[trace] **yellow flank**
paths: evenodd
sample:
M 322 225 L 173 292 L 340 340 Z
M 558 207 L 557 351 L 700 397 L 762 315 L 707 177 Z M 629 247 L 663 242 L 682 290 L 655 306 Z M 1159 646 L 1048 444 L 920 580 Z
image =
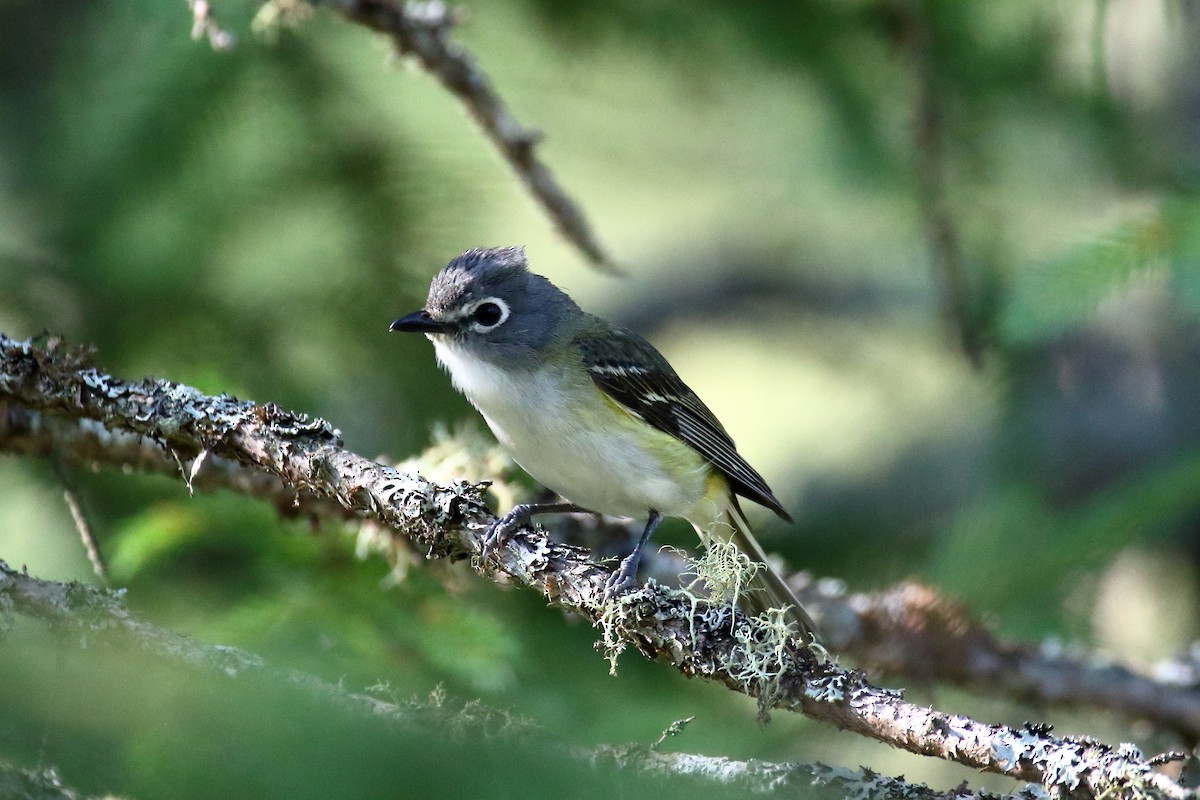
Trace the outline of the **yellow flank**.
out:
M 606 403 L 619 413 L 619 420 L 623 423 L 622 427 L 638 440 L 641 446 L 661 463 L 663 469 L 669 474 L 682 476 L 691 474 L 702 469 L 711 469 L 711 465 L 693 448 L 675 436 L 649 424 L 602 390 L 596 389 Z M 723 478 L 717 473 L 718 478 L 723 482 Z
M 712 533 L 715 524 L 727 530 L 714 532 L 722 539 L 728 539 L 733 530 L 725 519 L 730 497 L 729 484 L 724 475 L 716 469 L 696 450 L 675 436 L 652 426 L 602 390 L 597 390 L 600 397 L 619 414 L 613 420 L 616 429 L 624 429 L 630 437 L 636 439 L 643 450 L 660 464 L 662 470 L 667 474 L 676 476 L 684 483 L 691 483 L 685 476 L 703 476 L 703 483 L 697 486 L 692 507 L 680 515 L 692 522 L 703 538 Z

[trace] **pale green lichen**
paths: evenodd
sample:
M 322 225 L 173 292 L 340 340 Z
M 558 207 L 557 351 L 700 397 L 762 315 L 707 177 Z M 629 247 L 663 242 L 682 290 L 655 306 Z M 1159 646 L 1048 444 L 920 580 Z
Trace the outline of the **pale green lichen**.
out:
M 785 608 L 772 608 L 756 616 L 747 615 L 741 625 L 737 624 L 738 616 L 730 614 L 731 630 L 739 646 L 728 653 L 718 665 L 733 678 L 751 688 L 758 698 L 760 716 L 766 719 L 767 711 L 781 695 L 780 678 L 788 668 L 788 639 L 795 634 L 794 624 L 788 621 Z M 700 558 L 689 560 L 689 570 L 684 574 L 693 578 L 685 588 L 695 610 L 701 599 L 695 594 L 697 587 L 703 591 L 709 602 L 719 605 L 736 606 L 746 588 L 758 573 L 768 567 L 751 558 L 731 542 L 712 537 Z
M 768 718 L 768 711 L 782 695 L 780 679 L 789 666 L 788 643 L 792 628 L 785 618 L 784 608 L 769 610 L 757 616 L 746 617 L 746 623 L 734 629 L 734 635 L 739 647 L 731 651 L 724 666 L 731 676 L 753 690 L 757 698 L 760 718 L 765 722 Z
M 731 542 L 718 539 L 711 539 L 700 558 L 688 559 L 688 569 L 681 577 L 692 577 L 684 588 L 691 594 L 699 587 L 711 602 L 719 604 L 736 605 L 742 595 L 744 589 L 753 579 L 755 575 L 767 567 L 752 559 Z
M 691 604 L 689 637 L 695 642 L 697 619 L 713 629 L 729 625 L 737 646 L 721 651 L 712 667 L 743 684 L 757 696 L 762 718 L 782 694 L 780 680 L 792 663 L 789 638 L 793 631 L 782 608 L 769 610 L 757 616 L 740 616 L 732 613 L 732 604 L 744 584 L 746 564 L 752 564 L 732 547 L 710 547 L 707 556 L 692 564 L 696 579 L 684 590 L 666 590 L 670 596 Z M 610 674 L 616 674 L 617 661 L 635 630 L 633 623 L 634 611 L 639 604 L 650 599 L 650 586 L 641 590 L 625 593 L 600 607 L 596 624 L 602 631 L 598 646 L 610 661 Z M 693 590 L 698 582 L 708 589 L 714 579 L 718 581 L 719 600 L 699 597 Z M 685 657 L 684 653 L 667 652 L 669 656 L 677 661 Z
M 636 605 L 646 598 L 648 592 L 644 589 L 624 592 L 596 609 L 599 612 L 595 623 L 601 630 L 601 640 L 598 646 L 604 653 L 610 665 L 610 675 L 616 676 L 618 656 L 627 648 L 628 637 L 637 629 L 628 621 Z

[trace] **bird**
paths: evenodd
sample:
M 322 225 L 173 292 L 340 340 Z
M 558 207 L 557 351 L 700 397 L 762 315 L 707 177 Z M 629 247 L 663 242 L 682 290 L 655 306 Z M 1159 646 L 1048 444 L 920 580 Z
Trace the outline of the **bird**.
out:
M 724 426 L 656 349 L 638 334 L 582 310 L 571 297 L 545 277 L 530 270 L 523 247 L 473 248 L 455 257 L 433 277 L 424 308 L 392 321 L 389 331 L 425 334 L 456 389 L 479 411 L 501 445 L 527 473 L 566 502 L 519 504 L 497 521 L 485 539 L 485 552 L 501 545 L 536 514 L 582 512 L 647 520 L 637 543 L 610 578 L 605 593 L 608 600 L 634 587 L 643 549 L 664 517 L 680 517 L 692 524 L 704 544 L 726 540 L 763 567 L 754 572 L 740 596 L 742 608 L 752 614 L 780 607 L 797 638 L 806 643 L 815 641 L 816 626 L 786 584 L 769 565 L 740 508 L 739 496 L 761 504 L 789 523 L 794 522 L 761 475 L 741 456 Z

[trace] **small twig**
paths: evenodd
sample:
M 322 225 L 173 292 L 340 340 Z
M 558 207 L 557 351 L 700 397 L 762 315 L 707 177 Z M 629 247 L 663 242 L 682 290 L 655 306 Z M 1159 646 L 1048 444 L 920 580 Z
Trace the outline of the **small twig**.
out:
M 106 564 L 97 543 L 90 524 L 84 512 L 76 490 L 67 472 L 58 458 L 51 457 L 52 467 L 63 489 L 64 499 L 81 539 L 95 575 L 105 586 L 110 583 Z
M 918 203 L 924 226 L 924 233 L 936 282 L 940 288 L 943 313 L 957 333 L 961 349 L 975 367 L 981 367 L 985 346 L 981 327 L 979 290 L 972 289 L 961 247 L 958 230 L 949 208 L 946 184 L 945 150 L 943 131 L 944 114 L 934 62 L 932 33 L 924 0 L 912 0 L 905 6 L 907 26 L 906 34 L 914 66 L 915 88 L 913 115 L 913 147 L 916 160 L 915 175 Z
M 663 730 L 660 736 L 654 743 L 650 745 L 650 750 L 654 751 L 658 751 L 665 742 L 670 738 L 680 735 L 684 730 L 686 726 L 695 720 L 695 716 L 690 716 L 676 721 Z
M 537 156 L 535 150 L 542 137 L 542 132 L 524 126 L 512 113 L 470 53 L 461 45 L 451 40 L 450 35 L 455 23 L 454 15 L 441 0 L 426 2 L 401 2 L 397 0 L 320 0 L 326 5 L 330 5 L 351 21 L 389 36 L 399 55 L 413 57 L 449 91 L 456 96 L 554 222 L 560 232 L 597 266 L 611 272 L 619 271 L 596 238 L 581 209 L 560 186 L 549 169 Z

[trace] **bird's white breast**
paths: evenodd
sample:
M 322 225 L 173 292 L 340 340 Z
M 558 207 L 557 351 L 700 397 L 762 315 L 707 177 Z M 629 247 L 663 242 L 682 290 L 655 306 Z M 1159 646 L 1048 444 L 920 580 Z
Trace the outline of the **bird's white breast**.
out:
M 699 455 L 638 419 L 614 407 L 579 368 L 577 375 L 562 365 L 545 365 L 533 370 L 512 371 L 500 368 L 441 337 L 433 337 L 438 360 L 449 372 L 454 384 L 482 414 L 499 441 L 531 476 L 568 500 L 595 512 L 640 518 L 653 508 L 671 516 L 690 517 L 704 496 L 709 468 Z

